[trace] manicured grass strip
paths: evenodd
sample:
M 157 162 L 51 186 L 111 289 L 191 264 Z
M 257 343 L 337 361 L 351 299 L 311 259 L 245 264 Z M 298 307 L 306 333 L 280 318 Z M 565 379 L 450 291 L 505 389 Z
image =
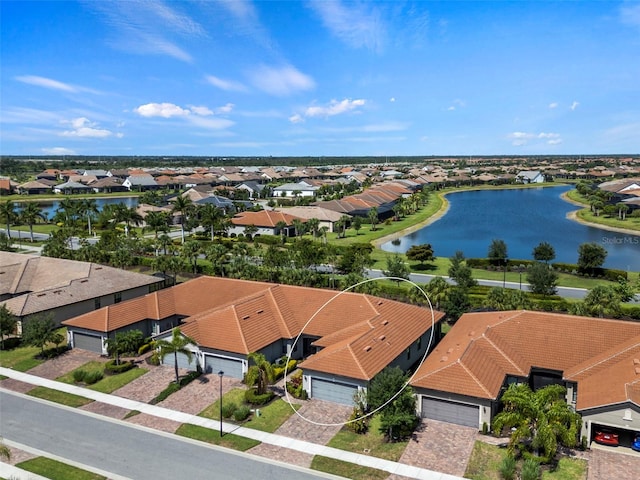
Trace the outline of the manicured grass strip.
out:
M 38 365 L 42 364 L 45 361 L 34 358 L 40 351 L 40 349 L 36 347 L 20 347 L 10 350 L 0 350 L 0 366 L 8 368 L 11 368 L 16 371 L 25 372 Z
M 26 393 L 28 395 L 42 399 L 51 401 L 72 407 L 79 407 L 92 402 L 93 400 L 84 397 L 55 390 L 46 387 L 38 386 Z
M 35 474 L 37 474 L 53 480 L 106 480 L 106 477 L 66 464 L 44 457 L 38 457 L 22 462 L 16 465 L 17 467 Z
M 105 375 L 103 379 L 86 387 L 92 390 L 104 393 L 111 393 L 127 384 L 148 372 L 148 370 L 143 368 L 132 368 L 132 369 L 122 373 L 114 375 Z M 68 384 L 75 384 L 73 374 L 77 370 L 83 370 L 89 373 L 96 371 L 104 372 L 104 363 L 96 361 L 91 361 L 64 375 L 57 378 L 57 380 Z
M 361 466 L 347 462 L 322 456 L 316 455 L 312 460 L 310 468 L 319 471 L 355 480 L 383 480 L 389 477 L 389 472 L 384 471 L 368 467 Z
M 243 427 L 250 428 L 270 433 L 275 432 L 294 412 L 290 405 L 282 399 L 277 399 L 265 406 L 250 406 L 251 409 L 259 409 L 261 413 L 259 417 L 254 413 L 247 422 L 243 423 Z M 223 396 L 223 405 L 227 405 L 233 403 L 237 406 L 245 405 L 244 400 L 244 389 L 233 389 Z M 220 418 L 220 401 L 218 400 L 197 414 L 202 417 L 219 420 Z M 294 404 L 294 408 L 299 409 L 300 406 Z
M 219 431 L 189 424 L 183 424 L 177 429 L 175 433 L 182 436 L 201 441 L 241 451 L 245 451 L 260 444 L 258 441 L 235 435 L 226 432 L 221 439 Z
M 370 422 L 369 428 L 366 434 L 357 434 L 344 427 L 331 439 L 327 445 L 331 447 L 356 453 L 363 453 L 366 451 L 368 455 L 392 461 L 398 461 L 405 449 L 408 442 L 397 442 L 391 443 L 385 442 L 384 436 L 379 432 L 380 423 L 380 419 L 379 415 L 375 415 Z
M 507 449 L 477 441 L 476 441 L 468 463 L 464 477 L 475 480 L 500 480 L 499 469 L 502 460 L 507 454 Z M 556 470 L 551 470 L 549 466 L 542 465 L 542 480 L 586 480 L 587 476 L 587 461 L 580 459 L 564 457 L 559 460 Z M 521 468 L 522 462 L 518 461 L 518 469 Z

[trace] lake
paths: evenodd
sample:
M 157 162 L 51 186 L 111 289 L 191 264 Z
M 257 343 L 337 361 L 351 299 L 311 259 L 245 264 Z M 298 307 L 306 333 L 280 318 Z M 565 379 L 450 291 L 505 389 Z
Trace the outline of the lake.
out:
M 462 250 L 467 258 L 486 258 L 489 246 L 494 238 L 504 240 L 507 245 L 509 259 L 532 259 L 532 249 L 543 241 L 550 243 L 556 251 L 555 262 L 577 263 L 579 244 L 594 241 L 609 251 L 604 266 L 623 270 L 640 271 L 640 236 L 607 231 L 583 225 L 566 218 L 567 213 L 579 208 L 559 198 L 561 194 L 573 188 L 567 185 L 558 187 L 468 191 L 452 193 L 446 196 L 451 208 L 443 217 L 432 224 L 392 242 L 381 245 L 383 251 L 405 253 L 412 245 L 431 244 L 437 257 L 450 257 L 458 250 Z
M 109 198 L 94 198 L 98 210 L 101 211 L 105 205 L 123 203 L 129 208 L 138 206 L 138 197 L 111 197 Z M 46 201 L 37 202 L 48 219 L 51 219 L 55 214 L 60 202 L 59 200 L 46 200 Z M 19 209 L 23 208 L 20 202 L 15 202 Z

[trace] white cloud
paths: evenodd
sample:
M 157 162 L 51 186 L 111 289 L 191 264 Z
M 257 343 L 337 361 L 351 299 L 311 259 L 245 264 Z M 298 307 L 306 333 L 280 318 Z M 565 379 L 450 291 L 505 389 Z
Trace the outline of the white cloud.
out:
M 466 102 L 460 99 L 454 99 L 452 103 L 447 109 L 449 111 L 453 111 L 457 109 L 458 107 L 462 108 L 466 107 Z
M 517 146 L 522 146 L 537 141 L 545 141 L 549 145 L 556 145 L 562 143 L 562 139 L 560 138 L 560 134 L 556 133 L 546 132 L 535 133 L 527 132 L 513 132 L 506 136 L 511 140 L 512 145 Z
M 548 105 L 549 110 L 550 109 L 554 109 L 558 107 L 558 103 L 557 102 L 553 102 Z
M 187 116 L 191 114 L 190 109 L 184 109 L 172 103 L 162 102 L 164 103 L 150 103 L 142 105 L 134 109 L 135 112 L 144 117 L 161 117 L 166 118 Z
M 379 10 L 369 3 L 353 3 L 345 4 L 338 0 L 325 0 L 323 1 L 312 1 L 307 4 L 320 16 L 325 27 L 346 44 L 354 48 L 365 48 L 376 51 L 381 51 L 386 36 L 383 16 Z
M 315 82 L 311 77 L 299 71 L 295 68 L 291 66 L 287 66 L 278 68 L 262 66 L 250 73 L 251 81 L 258 89 L 275 96 L 287 96 L 300 91 L 312 90 L 315 86 Z
M 76 151 L 73 150 L 68 148 L 62 147 L 52 147 L 48 148 L 42 148 L 41 150 L 44 154 L 51 155 L 75 155 Z
M 234 122 L 227 119 L 211 117 L 191 116 L 185 118 L 192 124 L 198 127 L 208 129 L 217 130 L 227 128 L 233 126 Z
M 244 92 L 248 89 L 242 84 L 238 82 L 224 79 L 211 75 L 206 75 L 205 78 L 207 82 L 216 87 L 226 91 L 233 91 Z
M 55 80 L 43 77 L 31 75 L 27 75 L 23 76 L 18 76 L 14 78 L 19 81 L 23 83 L 29 84 L 46 88 L 68 92 L 76 92 L 77 88 L 71 85 Z
M 357 108 L 365 105 L 366 101 L 363 99 L 359 99 L 353 100 L 345 99 L 341 101 L 332 100 L 327 106 L 312 106 L 305 109 L 304 114 L 305 117 L 327 117 L 342 114 L 357 109 Z
M 575 101 L 573 101 L 572 105 L 570 107 L 571 110 L 573 111 L 577 110 L 576 109 L 580 104 L 579 102 Z
M 189 108 L 191 112 L 192 112 L 197 115 L 202 116 L 206 116 L 213 115 L 214 112 L 207 107 L 205 106 L 190 106 Z
M 295 114 L 291 116 L 290 115 L 289 120 L 290 122 L 295 124 L 299 123 L 304 122 L 304 121 L 303 117 L 299 114 Z
M 105 138 L 114 134 L 108 129 L 96 128 L 97 124 L 89 121 L 86 117 L 79 117 L 66 122 L 70 124 L 73 129 L 62 132 L 60 135 L 66 137 L 100 138 Z
M 391 97 L 389 101 L 393 103 L 394 102 L 396 101 L 395 97 Z
M 233 103 L 228 103 L 224 105 L 215 109 L 215 113 L 218 114 L 224 114 L 231 113 L 235 106 Z

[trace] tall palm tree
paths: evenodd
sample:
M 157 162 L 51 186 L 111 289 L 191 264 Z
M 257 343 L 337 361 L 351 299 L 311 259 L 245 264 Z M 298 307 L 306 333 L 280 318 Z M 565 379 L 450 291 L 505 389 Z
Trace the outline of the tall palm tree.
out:
M 62 221 L 65 227 L 69 227 L 73 230 L 75 228 L 79 214 L 80 203 L 76 200 L 66 197 L 59 204 L 56 210 L 55 217 Z
M 98 215 L 99 211 L 94 199 L 87 198 L 79 201 L 79 210 L 81 215 L 86 216 L 89 236 L 93 235 L 92 234 L 92 219 L 94 214 Z
M 137 211 L 136 207 L 128 207 L 124 204 L 120 203 L 122 204 L 118 204 L 115 213 L 115 219 L 116 223 L 124 222 L 126 226 L 126 236 L 128 236 L 130 229 L 131 224 L 138 226 L 143 223 L 143 218 Z
M 157 244 L 158 246 L 163 248 L 163 252 L 165 256 L 168 254 L 168 250 L 173 246 L 172 241 L 170 236 L 165 233 L 166 234 L 159 235 Z
M 201 225 L 206 228 L 209 228 L 211 241 L 213 241 L 216 227 L 220 224 L 220 220 L 224 217 L 224 214 L 219 208 L 212 204 L 205 204 L 197 208 L 197 214 Z
M 181 333 L 180 329 L 177 327 L 172 330 L 172 336 L 170 340 L 162 339 L 157 342 L 157 346 L 159 350 L 159 356 L 162 361 L 167 355 L 174 355 L 174 363 L 176 380 L 176 384 L 179 384 L 178 357 L 178 354 L 182 354 L 186 356 L 190 364 L 191 363 L 193 356 L 192 352 L 186 347 L 190 344 L 195 344 L 195 341 L 186 336 Z
M 268 385 L 274 381 L 275 377 L 273 366 L 267 361 L 265 356 L 260 353 L 254 352 L 249 354 L 247 358 L 250 363 L 255 363 L 249 367 L 245 377 L 245 382 L 250 386 L 256 386 L 256 393 L 259 395 L 265 394 L 267 390 Z
M 440 305 L 444 304 L 448 297 L 450 286 L 444 278 L 440 276 L 436 276 L 426 286 L 426 292 L 430 300 L 436 309 L 440 309 Z
M 277 222 L 275 226 L 277 231 L 279 231 L 279 232 L 281 236 L 282 243 L 284 243 L 284 240 L 287 226 L 286 222 L 282 221 Z
M 190 212 L 194 207 L 193 202 L 190 197 L 180 195 L 175 198 L 173 203 L 172 212 L 180 214 L 181 238 L 183 243 L 185 242 L 184 225 Z
M 296 237 L 301 236 L 305 233 L 305 226 L 303 222 L 302 221 L 298 219 L 293 219 L 292 223 L 294 227 L 295 235 Z
M 369 219 L 372 226 L 371 225 L 371 230 L 374 231 L 375 229 L 375 225 L 377 224 L 378 220 L 378 211 L 376 207 L 373 207 L 369 210 L 368 215 L 368 219 Z
M 224 277 L 224 265 L 227 261 L 227 248 L 220 244 L 213 244 L 206 248 L 205 255 L 206 259 L 212 264 L 213 272 L 214 275 L 219 275 Z
M 159 231 L 166 232 L 169 230 L 169 217 L 168 213 L 164 212 L 156 211 L 152 211 L 147 213 L 146 217 L 144 219 L 145 224 L 146 224 L 145 228 L 148 228 L 154 231 L 154 236 L 157 241 Z
M 6 222 L 6 233 L 8 238 L 10 238 L 10 227 L 13 222 L 17 219 L 18 213 L 17 213 L 15 204 L 12 200 L 8 200 L 0 204 L 0 217 L 5 224 Z
M 181 256 L 187 260 L 192 266 L 194 275 L 197 272 L 197 261 L 198 257 L 201 252 L 201 248 L 200 243 L 196 240 L 191 240 L 186 242 L 182 245 Z
M 34 242 L 33 229 L 33 225 L 38 222 L 38 220 L 46 221 L 47 217 L 46 217 L 38 203 L 34 202 L 27 202 L 19 214 L 21 221 L 25 223 L 29 226 L 31 242 Z
M 312 233 L 314 238 L 318 237 L 318 233 L 320 221 L 318 218 L 311 218 L 307 220 L 306 224 L 309 229 Z

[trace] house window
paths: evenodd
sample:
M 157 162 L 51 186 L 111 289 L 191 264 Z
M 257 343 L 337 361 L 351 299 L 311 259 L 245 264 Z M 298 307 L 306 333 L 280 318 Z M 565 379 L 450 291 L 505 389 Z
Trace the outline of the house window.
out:
M 419 337 L 417 341 L 417 350 L 419 351 L 421 350 L 422 338 L 423 337 Z
M 116 292 L 118 293 L 114 293 L 114 303 L 120 303 L 122 300 L 122 293 L 120 292 Z
M 94 301 L 94 309 L 96 309 L 96 310 L 101 308 L 101 299 L 99 298 L 95 298 Z
M 573 387 L 572 394 L 572 403 L 576 403 L 577 401 L 577 385 L 576 383 Z
M 406 352 L 407 354 L 407 360 L 410 360 L 411 356 L 411 348 L 409 347 Z

